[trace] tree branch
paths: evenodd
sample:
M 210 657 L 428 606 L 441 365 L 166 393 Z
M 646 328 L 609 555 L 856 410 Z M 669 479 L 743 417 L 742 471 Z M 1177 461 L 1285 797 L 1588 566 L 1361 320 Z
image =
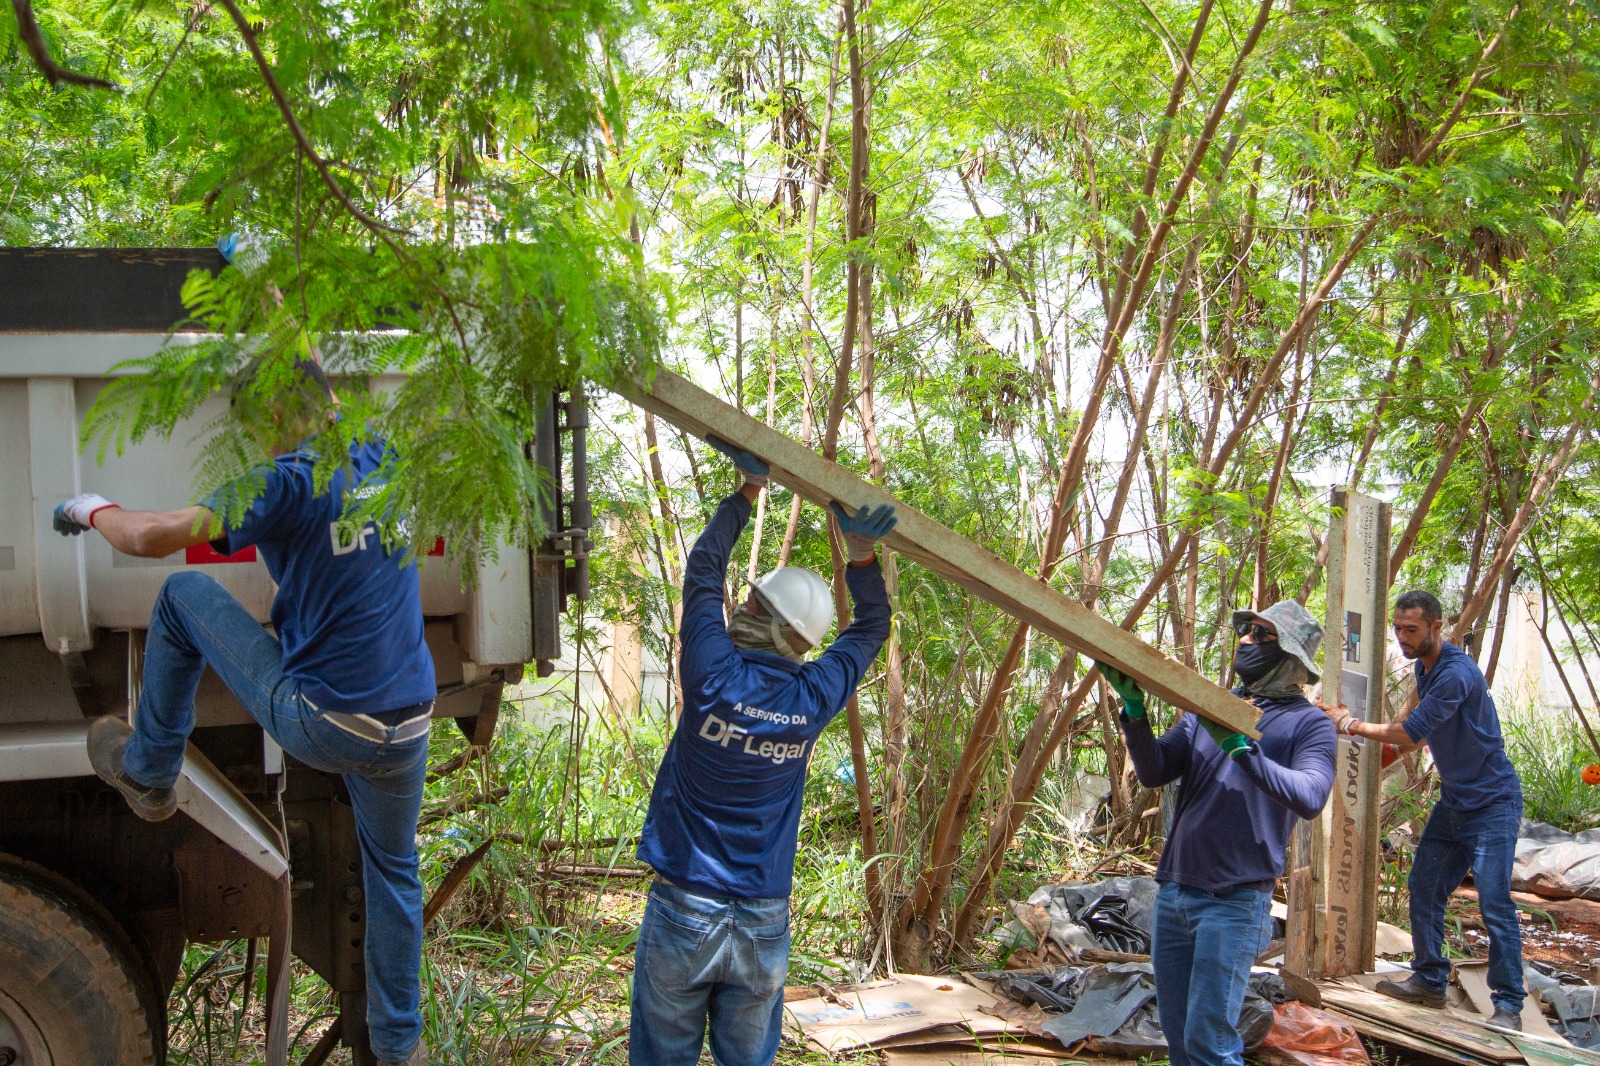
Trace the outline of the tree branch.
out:
M 354 202 L 332 173 L 329 163 L 313 146 L 297 119 L 292 106 L 260 48 L 255 31 L 233 0 L 217 0 L 233 20 L 254 60 L 269 91 L 296 143 L 315 167 L 332 194 L 353 217 L 387 244 L 398 255 L 405 257 L 405 253 L 392 238 L 391 234 L 404 234 L 404 230 L 378 220 Z M 23 0 L 12 0 L 15 5 Z
M 12 5 L 18 24 L 19 35 L 32 60 L 52 86 L 61 83 L 120 91 L 119 85 L 104 79 L 77 73 L 57 63 L 52 56 L 32 9 L 31 0 L 12 0 Z

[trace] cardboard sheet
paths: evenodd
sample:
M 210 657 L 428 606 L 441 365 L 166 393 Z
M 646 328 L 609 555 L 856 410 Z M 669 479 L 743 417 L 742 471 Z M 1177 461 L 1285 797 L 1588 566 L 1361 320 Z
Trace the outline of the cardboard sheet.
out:
M 1467 1002 L 1459 1006 L 1452 1004 L 1449 1009 L 1456 1014 L 1485 1021 L 1493 1014 L 1493 1008 L 1487 976 L 1488 962 L 1476 960 L 1468 961 L 1459 960 L 1454 964 L 1456 980 L 1466 994 Z M 1521 1015 L 1523 1033 L 1558 1041 L 1562 1045 L 1570 1046 L 1551 1026 L 1543 1014 L 1536 994 L 1526 997 Z
M 893 1038 L 954 1025 L 979 1036 L 1021 1031 L 983 1010 L 995 1002 L 995 997 L 953 977 L 933 977 L 905 974 L 870 988 L 839 991 L 836 1001 L 814 998 L 785 1004 L 786 1027 L 828 1053 L 879 1045 Z
M 1358 1030 L 1385 1039 L 1394 1039 L 1393 1034 L 1410 1034 L 1409 1039 L 1397 1040 L 1404 1046 L 1463 1062 L 1514 1062 L 1521 1056 L 1514 1047 L 1495 1031 L 1479 1023 L 1476 1018 L 1427 1008 L 1391 999 L 1368 988 L 1381 978 L 1376 974 L 1319 983 L 1324 1008 L 1355 1024 Z M 1463 1053 L 1463 1058 L 1450 1055 L 1451 1050 Z M 1388 1032 L 1375 1032 L 1378 1027 Z
M 954 1047 L 943 1047 L 901 1051 L 889 1050 L 884 1053 L 885 1066 L 1043 1066 L 1048 1063 L 1080 1063 L 1086 1066 L 1137 1066 L 1136 1060 L 1073 1057 L 1058 1048 L 1058 1055 L 1052 1059 L 1001 1051 Z

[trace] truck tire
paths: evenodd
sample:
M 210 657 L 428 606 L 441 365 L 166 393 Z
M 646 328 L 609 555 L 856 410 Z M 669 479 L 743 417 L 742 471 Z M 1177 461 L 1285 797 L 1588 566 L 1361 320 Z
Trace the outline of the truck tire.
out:
M 15 1066 L 155 1066 L 157 1037 L 143 997 L 136 964 L 126 959 L 113 934 L 88 909 L 21 868 L 0 864 L 0 1061 Z

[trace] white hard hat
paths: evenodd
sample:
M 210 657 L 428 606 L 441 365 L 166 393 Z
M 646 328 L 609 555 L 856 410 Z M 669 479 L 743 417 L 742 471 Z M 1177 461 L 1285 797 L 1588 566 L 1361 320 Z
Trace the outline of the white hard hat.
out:
M 818 647 L 834 619 L 834 607 L 830 587 L 817 573 L 803 567 L 783 567 L 763 575 L 752 584 L 761 601 L 779 620 L 793 629 L 814 648 Z

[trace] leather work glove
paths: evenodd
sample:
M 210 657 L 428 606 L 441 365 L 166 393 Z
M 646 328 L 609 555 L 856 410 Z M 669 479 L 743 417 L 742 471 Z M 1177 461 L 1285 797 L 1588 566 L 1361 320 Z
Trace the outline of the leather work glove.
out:
M 86 493 L 74 497 L 60 504 L 54 509 L 52 521 L 53 528 L 60 534 L 76 536 L 93 527 L 93 518 L 99 511 L 120 506 L 95 493 Z
M 1312 702 L 1335 724 L 1336 732 L 1342 735 L 1350 735 L 1350 724 L 1356 720 L 1351 712 L 1344 705 L 1334 706 L 1330 705 L 1319 699 Z
M 883 505 L 875 509 L 869 505 L 861 506 L 853 517 L 846 514 L 838 501 L 830 501 L 829 507 L 835 518 L 843 535 L 851 562 L 864 562 L 876 557 L 876 543 L 888 534 L 898 523 L 894 505 Z
M 1231 757 L 1235 757 L 1250 748 L 1250 740 L 1245 735 L 1218 724 L 1202 716 L 1198 716 L 1201 725 L 1224 752 Z
M 1145 695 L 1134 680 L 1114 667 L 1096 660 L 1095 665 L 1102 677 L 1123 702 L 1124 713 L 1131 719 L 1143 718 L 1146 714 Z
M 714 435 L 707 435 L 706 441 L 712 448 L 728 457 L 743 475 L 746 483 L 764 487 L 769 483 L 770 465 L 750 452 L 740 448 Z

